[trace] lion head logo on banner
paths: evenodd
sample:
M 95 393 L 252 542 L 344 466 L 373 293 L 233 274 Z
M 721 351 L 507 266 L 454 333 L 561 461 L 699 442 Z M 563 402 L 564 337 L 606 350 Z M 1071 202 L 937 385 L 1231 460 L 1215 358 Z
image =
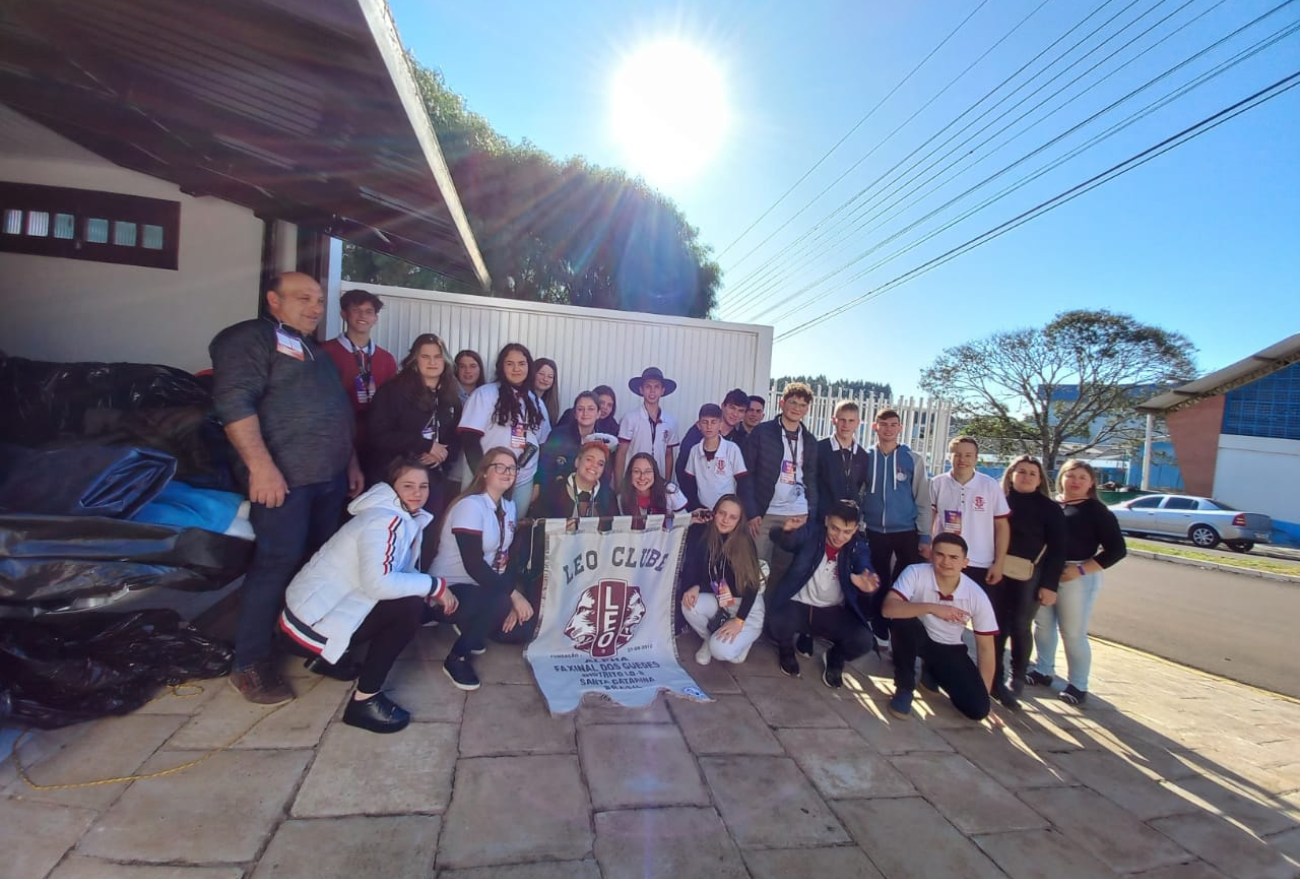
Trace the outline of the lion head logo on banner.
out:
M 622 580 L 603 580 L 584 590 L 564 632 L 574 643 L 576 649 L 597 658 L 611 657 L 632 639 L 647 611 L 639 589 Z

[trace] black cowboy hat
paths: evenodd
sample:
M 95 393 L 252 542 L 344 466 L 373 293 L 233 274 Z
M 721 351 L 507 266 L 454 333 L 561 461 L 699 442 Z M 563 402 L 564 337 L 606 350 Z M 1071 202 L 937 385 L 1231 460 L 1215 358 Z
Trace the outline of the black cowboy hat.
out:
M 632 378 L 628 384 L 631 391 L 638 396 L 642 396 L 642 385 L 645 380 L 652 379 L 660 381 L 664 388 L 663 397 L 672 394 L 676 389 L 678 383 L 665 377 L 662 371 L 656 367 L 650 367 L 643 370 L 641 376 Z

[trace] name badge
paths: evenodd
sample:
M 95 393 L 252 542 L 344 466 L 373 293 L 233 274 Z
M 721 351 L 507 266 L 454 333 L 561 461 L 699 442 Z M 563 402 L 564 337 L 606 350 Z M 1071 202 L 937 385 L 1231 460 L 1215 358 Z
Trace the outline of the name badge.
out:
M 304 360 L 304 353 L 302 341 L 279 329 L 276 329 L 276 349 L 278 353 L 284 354 L 300 361 Z
M 779 481 L 784 484 L 794 485 L 796 481 L 796 471 L 795 462 L 786 460 L 788 461 L 782 461 Z
M 373 378 L 358 375 L 355 380 L 354 384 L 357 401 L 361 404 L 368 404 L 372 399 L 375 393 L 376 389 Z
M 730 606 L 736 602 L 735 597 L 731 591 L 726 581 L 717 581 L 712 584 L 720 608 L 725 608 Z
M 430 441 L 434 440 L 435 436 L 435 430 L 430 426 L 426 426 L 421 432 L 423 439 Z
M 526 432 L 525 427 L 521 424 L 514 424 L 511 429 L 510 447 L 513 449 L 522 449 L 526 444 Z
M 960 534 L 962 529 L 962 510 L 943 510 L 943 531 L 950 533 Z
M 907 472 L 900 469 L 896 470 L 895 478 L 897 482 L 905 482 L 908 480 L 908 476 Z

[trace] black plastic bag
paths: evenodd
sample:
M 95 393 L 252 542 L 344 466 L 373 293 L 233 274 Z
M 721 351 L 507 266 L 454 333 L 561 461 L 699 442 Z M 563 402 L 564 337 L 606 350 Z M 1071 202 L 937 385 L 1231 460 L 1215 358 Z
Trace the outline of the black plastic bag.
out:
M 196 528 L 180 530 L 166 526 L 97 517 L 19 516 L 0 515 L 0 616 L 4 616 L 4 604 L 56 607 L 78 599 L 158 586 L 179 590 L 202 591 L 221 589 L 245 571 L 252 557 L 253 542 Z
M 162 491 L 176 472 L 176 460 L 169 455 L 152 449 L 88 445 L 62 449 L 36 450 L 4 444 L 0 449 L 0 465 L 3 469 L 3 478 L 0 482 L 0 511 L 68 516 L 96 516 L 129 518 Z
M 129 411 L 184 406 L 211 407 L 210 384 L 182 370 L 162 365 L 125 363 L 66 363 L 35 361 L 17 357 L 0 359 L 0 410 L 7 414 L 0 426 L 0 441 L 37 446 L 62 434 L 81 434 L 86 411 L 92 409 L 116 409 Z
M 218 677 L 229 674 L 233 653 L 228 646 L 205 637 L 169 611 L 147 611 L 131 614 L 103 614 L 58 625 L 0 620 L 0 679 L 5 682 L 0 691 L 0 716 L 46 729 L 107 715 L 128 713 L 146 703 L 161 684 L 177 684 L 189 679 Z

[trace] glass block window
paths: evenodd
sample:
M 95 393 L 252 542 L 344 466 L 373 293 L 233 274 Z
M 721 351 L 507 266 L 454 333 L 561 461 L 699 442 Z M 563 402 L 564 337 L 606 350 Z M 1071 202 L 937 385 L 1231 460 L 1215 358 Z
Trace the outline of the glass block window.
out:
M 164 244 L 164 231 L 161 226 L 145 224 L 142 228 L 143 232 L 141 246 L 148 249 L 158 250 L 162 249 Z
M 92 218 L 87 220 L 85 240 L 90 243 L 108 243 L 109 237 L 109 220 L 101 218 Z
M 115 193 L 0 181 L 0 251 L 176 270 L 178 265 L 180 202 Z
M 76 219 L 74 215 L 66 213 L 57 213 L 55 219 L 53 237 L 60 239 L 66 239 L 70 240 L 75 238 L 75 233 Z
M 7 209 L 4 213 L 3 230 L 5 234 L 12 235 L 18 235 L 22 234 L 23 220 L 23 211 L 19 210 Z
M 29 211 L 27 214 L 27 235 L 37 237 L 46 237 L 49 233 L 49 213 L 41 211 Z
M 1300 363 L 1295 363 L 1249 384 L 1226 393 L 1222 432 L 1233 435 L 1300 440 Z
M 115 221 L 113 228 L 113 241 L 114 245 L 132 247 L 136 245 L 137 232 L 135 223 L 119 221 Z

